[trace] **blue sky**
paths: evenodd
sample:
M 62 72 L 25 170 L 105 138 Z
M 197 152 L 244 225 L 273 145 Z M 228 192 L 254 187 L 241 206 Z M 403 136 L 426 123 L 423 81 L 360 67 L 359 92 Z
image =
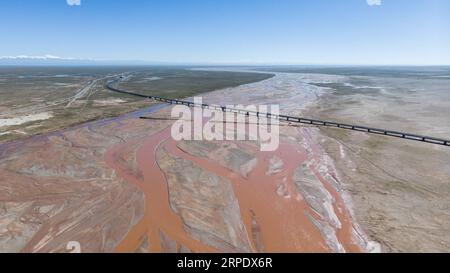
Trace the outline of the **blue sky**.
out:
M 65 57 L 117 60 L 138 60 L 179 63 L 332 64 L 450 64 L 450 0 L 381 0 L 381 5 L 368 5 L 367 0 L 133 0 L 81 0 L 81 5 L 69 6 L 65 0 L 15 0 L 2 2 L 0 8 L 0 56 L 30 55 L 37 56 L 48 54 Z

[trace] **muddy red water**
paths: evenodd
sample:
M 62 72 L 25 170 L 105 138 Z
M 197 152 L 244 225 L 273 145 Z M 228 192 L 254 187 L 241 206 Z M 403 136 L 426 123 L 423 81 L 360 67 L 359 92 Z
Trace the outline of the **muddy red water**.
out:
M 109 165 L 116 170 L 117 174 L 121 176 L 127 181 L 132 183 L 145 193 L 145 198 L 146 204 L 144 218 L 133 228 L 116 248 L 117 252 L 133 252 L 137 250 L 143 239 L 146 238 L 151 251 L 156 252 L 161 252 L 162 248 L 160 240 L 160 232 L 162 231 L 176 241 L 180 247 L 184 246 L 197 251 L 213 251 L 214 249 L 190 238 L 183 229 L 183 225 L 181 220 L 178 216 L 174 214 L 169 205 L 167 185 L 166 186 L 164 175 L 159 168 L 155 156 L 155 152 L 170 135 L 170 127 L 144 140 L 139 139 L 131 142 L 133 143 L 124 143 L 115 147 L 106 154 L 106 160 Z M 140 146 L 136 152 L 136 156 L 138 168 L 142 171 L 142 177 L 137 177 L 131 173 L 121 165 L 120 157 L 130 145 L 135 145 L 140 142 Z
M 304 148 L 286 141 L 282 142 L 275 152 L 261 152 L 253 146 L 248 145 L 247 149 L 252 149 L 258 162 L 246 177 L 211 160 L 192 155 L 180 149 L 170 135 L 170 127 L 148 137 L 138 138 L 115 146 L 106 153 L 105 159 L 108 164 L 120 177 L 138 187 L 145 195 L 145 213 L 143 219 L 131 229 L 115 250 L 119 252 L 135 252 L 146 241 L 150 251 L 155 252 L 165 251 L 163 234 L 175 242 L 177 251 L 183 248 L 195 252 L 211 252 L 222 251 L 207 242 L 202 242 L 192 237 L 186 230 L 185 222 L 172 209 L 169 199 L 169 191 L 166 176 L 156 160 L 157 149 L 162 149 L 173 157 L 189 161 L 200 168 L 230 181 L 239 205 L 240 217 L 244 223 L 248 242 L 252 251 L 279 252 L 325 252 L 332 251 L 329 246 L 328 239 L 313 222 L 310 217 L 320 222 L 322 216 L 310 207 L 294 185 L 293 178 L 295 170 L 311 157 Z M 335 201 L 333 208 L 342 225 L 336 229 L 336 236 L 345 251 L 356 252 L 363 250 L 356 243 L 352 236 L 353 225 L 340 195 L 319 172 L 316 165 L 312 164 L 310 170 L 332 196 Z M 270 159 L 276 156 L 284 162 L 282 169 L 272 175 L 267 174 Z M 123 159 L 130 150 L 135 150 L 137 168 L 132 171 Z M 313 146 L 312 157 L 317 160 L 317 148 Z M 283 194 L 278 193 L 283 188 Z
M 0 220 L 4 238 L 8 243 L 0 246 L 9 251 L 38 252 L 65 252 L 67 243 L 74 240 L 81 243 L 83 252 L 327 252 L 352 252 L 365 251 L 365 243 L 342 197 L 338 179 L 329 161 L 308 128 L 283 127 L 279 148 L 273 152 L 261 152 L 256 143 L 243 141 L 223 141 L 217 142 L 197 141 L 175 142 L 170 135 L 172 120 L 143 120 L 130 115 L 117 119 L 88 124 L 60 132 L 1 146 L 0 184 L 5 190 L 0 193 L 6 213 Z M 167 118 L 169 111 L 163 110 L 154 115 Z

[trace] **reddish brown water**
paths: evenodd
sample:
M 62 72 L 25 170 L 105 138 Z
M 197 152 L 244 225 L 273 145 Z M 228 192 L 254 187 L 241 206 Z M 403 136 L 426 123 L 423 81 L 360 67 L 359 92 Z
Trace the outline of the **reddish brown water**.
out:
M 106 160 L 109 166 L 115 169 L 117 174 L 127 181 L 134 184 L 142 190 L 145 194 L 146 208 L 145 216 L 127 235 L 117 247 L 115 251 L 122 252 L 132 252 L 136 250 L 141 243 L 143 238 L 148 237 L 150 249 L 153 252 L 161 252 L 160 231 L 162 231 L 179 244 L 187 247 L 193 250 L 205 252 L 215 250 L 212 248 L 204 245 L 197 241 L 190 238 L 185 232 L 181 219 L 176 215 L 172 211 L 169 204 L 167 186 L 164 175 L 158 167 L 155 156 L 156 150 L 170 135 L 170 127 L 144 140 L 139 139 L 135 140 L 131 143 L 124 143 L 117 146 L 106 154 Z M 142 178 L 138 177 L 125 168 L 120 162 L 120 155 L 131 145 L 135 145 L 139 142 L 142 142 L 136 153 L 137 164 L 143 176 Z
M 155 156 L 157 149 L 164 148 L 170 155 L 190 161 L 203 169 L 229 180 L 232 184 L 236 198 L 239 204 L 242 220 L 245 225 L 249 242 L 254 251 L 277 252 L 326 252 L 330 251 L 322 235 L 316 226 L 308 218 L 307 213 L 316 219 L 320 218 L 307 204 L 298 192 L 292 179 L 295 169 L 308 159 L 306 153 L 301 147 L 288 143 L 281 143 L 279 149 L 274 152 L 265 152 L 255 151 L 258 163 L 246 178 L 211 160 L 196 157 L 186 153 L 177 147 L 177 143 L 170 137 L 170 127 L 149 137 L 141 138 L 118 145 L 106 153 L 106 161 L 111 168 L 115 169 L 118 176 L 135 185 L 144 192 L 146 204 L 145 216 L 127 235 L 117 247 L 116 252 L 134 252 L 139 248 L 144 238 L 148 238 L 148 243 L 152 252 L 159 252 L 163 251 L 160 233 L 167 235 L 170 239 L 176 242 L 179 248 L 183 246 L 195 252 L 215 252 L 220 250 L 209 246 L 190 237 L 184 228 L 183 220 L 170 208 L 168 188 L 164 174 L 158 166 Z M 361 250 L 352 240 L 352 224 L 342 199 L 337 192 L 320 174 L 313 165 L 310 169 L 335 199 L 334 209 L 343 227 L 336 232 L 339 241 L 347 251 L 356 252 Z M 283 169 L 275 175 L 266 175 L 269 161 L 274 156 L 281 158 L 284 163 Z M 123 156 L 129 152 L 130 147 L 136 147 L 136 163 L 139 171 L 133 171 L 124 164 Z M 276 192 L 282 184 L 285 194 L 281 195 Z M 317 148 L 313 146 L 313 154 L 318 152 Z

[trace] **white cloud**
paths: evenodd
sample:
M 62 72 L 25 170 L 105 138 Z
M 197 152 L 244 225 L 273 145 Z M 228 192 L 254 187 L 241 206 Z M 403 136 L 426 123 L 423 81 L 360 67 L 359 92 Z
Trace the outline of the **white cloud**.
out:
M 71 6 L 80 6 L 81 4 L 81 0 L 66 0 L 67 4 Z
M 368 5 L 371 6 L 380 6 L 382 4 L 382 0 L 366 0 Z

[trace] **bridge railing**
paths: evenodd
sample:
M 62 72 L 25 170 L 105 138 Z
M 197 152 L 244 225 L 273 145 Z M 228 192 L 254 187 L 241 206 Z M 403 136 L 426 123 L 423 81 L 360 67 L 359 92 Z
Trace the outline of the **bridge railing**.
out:
M 198 107 L 227 112 L 232 112 L 249 116 L 263 117 L 291 123 L 303 124 L 326 127 L 331 127 L 355 131 L 372 134 L 381 135 L 409 140 L 422 142 L 446 146 L 450 146 L 450 140 L 443 139 L 432 137 L 395 131 L 350 124 L 341 123 L 330 121 L 326 121 L 283 115 L 273 115 L 273 114 L 227 107 L 218 105 L 201 104 L 201 105 L 188 101 L 141 94 L 119 89 L 112 86 L 113 84 L 117 83 L 117 80 L 106 83 L 105 87 L 111 91 L 158 101 L 165 103 L 179 105 L 185 105 L 189 107 Z

